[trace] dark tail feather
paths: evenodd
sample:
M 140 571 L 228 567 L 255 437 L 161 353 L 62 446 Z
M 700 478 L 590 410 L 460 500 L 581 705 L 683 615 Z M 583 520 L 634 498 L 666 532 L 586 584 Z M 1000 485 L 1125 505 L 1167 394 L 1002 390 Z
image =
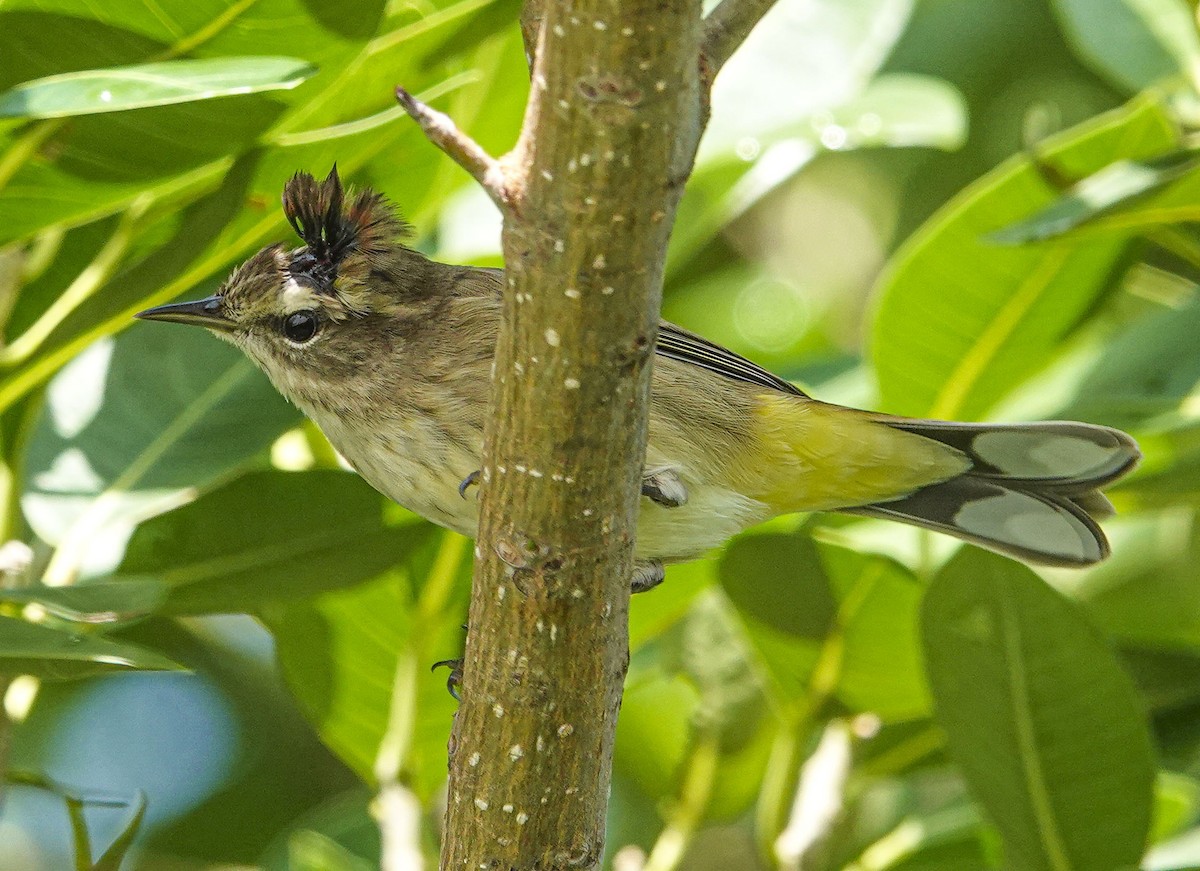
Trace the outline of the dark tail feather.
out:
M 1086 566 L 1108 557 L 1109 545 L 1095 519 L 1110 515 L 1113 507 L 1098 489 L 1131 471 L 1141 456 L 1136 444 L 1126 433 L 1100 426 L 1068 422 L 1017 424 L 965 424 L 880 417 L 883 422 L 954 447 L 970 459 L 973 467 L 958 477 L 925 487 L 900 499 L 851 509 L 852 513 L 900 521 L 943 532 L 1030 563 L 1060 566 Z

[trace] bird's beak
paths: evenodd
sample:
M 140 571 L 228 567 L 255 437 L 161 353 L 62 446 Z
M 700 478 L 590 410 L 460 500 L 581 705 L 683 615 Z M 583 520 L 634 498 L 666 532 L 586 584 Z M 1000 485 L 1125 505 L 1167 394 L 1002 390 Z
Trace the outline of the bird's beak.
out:
M 137 313 L 135 318 L 195 325 L 219 331 L 231 331 L 235 324 L 224 316 L 222 300 L 218 294 L 192 302 L 174 303 L 160 306 Z

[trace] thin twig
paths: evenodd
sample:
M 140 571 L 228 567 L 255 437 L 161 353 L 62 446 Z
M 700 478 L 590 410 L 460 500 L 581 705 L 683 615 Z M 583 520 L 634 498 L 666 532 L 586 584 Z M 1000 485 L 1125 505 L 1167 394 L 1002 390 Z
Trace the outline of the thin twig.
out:
M 528 67 L 532 71 L 536 57 L 537 49 L 544 13 L 544 0 L 526 0 L 520 19 L 520 26 L 525 50 L 525 54 Z
M 709 84 L 765 14 L 774 4 L 774 0 L 721 0 L 718 6 L 706 17 L 701 56 L 704 62 L 704 75 Z
M 470 174 L 484 189 L 503 212 L 507 212 L 511 204 L 501 164 L 469 136 L 458 128 L 450 117 L 420 101 L 401 86 L 396 86 L 395 93 L 397 101 L 418 124 L 428 139 Z

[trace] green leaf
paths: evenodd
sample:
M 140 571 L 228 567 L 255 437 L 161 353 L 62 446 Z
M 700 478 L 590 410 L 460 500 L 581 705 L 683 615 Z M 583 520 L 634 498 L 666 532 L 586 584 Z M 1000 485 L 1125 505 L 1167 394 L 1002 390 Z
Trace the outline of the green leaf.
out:
M 1200 302 L 1193 301 L 1171 309 L 1154 309 L 1114 335 L 1105 337 L 1093 363 L 1081 376 L 1072 399 L 1055 413 L 1062 418 L 1103 421 L 1107 424 L 1132 429 L 1179 409 L 1200 382 L 1200 348 L 1193 340 L 1200 332 Z M 1170 454 L 1151 442 L 1143 448 L 1147 456 L 1146 470 L 1159 469 Z M 1160 438 L 1165 441 L 1170 437 L 1162 430 Z
M 841 603 L 839 612 L 841 656 L 837 695 L 851 710 L 873 713 L 885 721 L 899 721 L 929 715 L 929 696 L 920 665 L 918 630 L 918 609 L 923 591 L 912 572 L 893 560 L 822 543 L 819 547 L 822 559 Z
M 816 683 L 822 692 L 831 692 L 854 711 L 871 712 L 886 720 L 903 720 L 928 713 L 928 693 L 920 674 L 917 632 L 917 611 L 921 590 L 911 572 L 892 560 L 813 540 L 804 532 L 786 534 L 768 532 L 741 536 L 729 545 L 720 564 L 720 581 L 772 682 L 777 703 L 787 707 L 808 696 Z M 828 673 L 813 675 L 812 670 L 819 660 Z
M 786 705 L 806 697 L 811 672 L 818 656 L 820 644 L 833 625 L 837 610 L 837 603 L 831 583 L 816 547 L 807 535 L 764 532 L 737 537 L 725 550 L 719 565 L 719 578 L 726 595 L 736 609 L 746 637 L 757 653 L 769 680 L 768 688 L 777 703 Z
M 1192 10 L 1184 0 L 1054 0 L 1052 5 L 1070 42 L 1088 64 L 1115 84 L 1131 92 L 1139 91 L 1171 75 L 1194 76 L 1200 61 L 1200 43 Z
M 132 670 L 180 670 L 184 667 L 153 651 L 125 642 L 120 642 L 91 635 L 80 635 L 9 617 L 0 617 L 0 671 L 13 674 L 29 674 L 46 680 L 75 679 L 99 674 Z
M 696 804 L 708 819 L 733 819 L 751 806 L 768 762 L 776 726 L 763 691 L 759 662 L 736 618 L 736 614 L 717 590 L 709 590 L 697 598 L 686 616 L 661 637 L 643 646 L 633 658 L 619 717 L 614 761 L 619 770 L 655 799 L 674 798 Z M 684 768 L 690 764 L 714 766 L 703 779 L 705 795 L 678 796 L 681 778 L 688 780 Z M 716 758 L 696 758 L 702 744 L 708 748 L 701 756 L 716 752 Z
M 372 864 L 351 852 L 328 836 L 311 830 L 301 830 L 292 834 L 288 842 L 288 871 L 370 871 Z
M 31 525 L 41 537 L 59 548 L 47 572 L 60 581 L 107 545 L 119 547 L 133 519 L 157 513 L 195 497 L 197 488 L 208 486 L 262 454 L 279 435 L 297 422 L 299 415 L 240 352 L 200 330 L 140 324 L 115 340 L 100 341 L 58 374 L 48 388 L 47 400 L 27 447 L 27 486 L 21 504 Z
M 669 268 L 675 269 L 697 253 L 714 234 L 825 151 L 842 151 L 856 148 L 922 146 L 957 148 L 966 134 L 965 101 L 951 85 L 929 77 L 909 74 L 875 75 L 904 30 L 914 5 L 908 0 L 855 0 L 851 2 L 789 0 L 777 3 L 716 78 L 712 100 L 713 112 L 698 153 L 696 170 L 689 182 L 671 241 Z M 775 93 L 783 82 L 787 91 L 777 99 L 764 100 L 761 95 Z
M 422 67 L 434 68 L 475 49 L 480 43 L 507 28 L 517 28 L 522 6 L 521 0 L 488 0 L 475 12 L 464 17 L 460 23 L 448 28 L 448 32 L 428 49 L 422 58 Z
M 1092 617 L 1109 635 L 1152 651 L 1200 651 L 1200 601 L 1196 586 L 1196 567 L 1200 562 L 1200 536 L 1191 512 L 1145 512 L 1127 519 L 1113 531 L 1113 556 L 1085 576 L 1076 593 Z
M 120 871 L 121 865 L 141 827 L 148 805 L 145 794 L 139 790 L 131 804 L 130 814 L 109 846 L 92 866 L 92 871 Z
M 293 0 L 264 3 L 211 0 L 154 7 L 120 0 L 106 4 L 56 3 L 56 11 L 16 8 L 19 3 L 6 3 L 0 14 L 0 56 L 6 59 L 0 86 L 81 70 L 162 62 L 187 53 L 205 62 L 252 56 L 286 56 L 321 70 L 295 89 L 76 117 L 68 125 L 52 120 L 29 128 L 16 143 L 41 135 L 50 137 L 40 153 L 53 153 L 53 159 L 19 159 L 0 182 L 0 210 L 15 218 L 0 228 L 0 239 L 21 238 L 49 225 L 74 224 L 118 211 L 146 194 L 183 205 L 201 193 L 183 182 L 198 173 L 211 191 L 233 158 L 257 146 L 261 137 L 295 107 L 305 107 L 321 92 L 339 83 L 352 59 L 362 53 L 381 16 L 383 0 L 347 0 L 330 16 L 322 5 Z M 384 103 L 389 95 L 379 94 L 376 103 Z
M 251 612 L 270 602 L 307 597 L 319 592 L 352 586 L 374 577 L 426 547 L 438 535 L 434 528 L 405 513 L 397 524 L 385 520 L 385 500 L 357 475 L 338 471 L 281 472 L 265 471 L 248 474 L 182 507 L 141 524 L 133 534 L 116 577 L 141 576 L 157 578 L 168 590 L 164 609 L 171 613 L 220 613 Z
M 1155 770 L 1148 726 L 1131 682 L 1098 632 L 1061 596 L 1020 564 L 976 549 L 963 550 L 930 585 L 922 612 L 923 645 L 937 719 L 946 732 L 949 750 L 959 764 L 972 791 L 1002 835 L 1009 866 L 1028 871 L 1116 871 L 1137 866 L 1149 831 Z
M 408 748 L 401 765 L 406 782 L 424 801 L 445 782 L 446 741 L 455 703 L 446 689 L 444 675 L 429 672 L 431 663 L 461 654 L 463 639 L 461 628 L 469 592 L 470 551 L 467 539 L 447 533 L 427 537 L 424 546 L 391 555 L 395 567 L 368 583 L 297 602 L 283 602 L 263 608 L 262 617 L 275 637 L 279 667 L 292 693 L 326 745 L 367 783 L 374 783 L 376 755 L 389 726 L 395 693 L 401 693 L 413 715 L 398 738 Z
M 1083 226 L 1100 218 L 1121 213 L 1142 202 L 1146 197 L 1187 176 L 1200 166 L 1194 151 L 1182 151 L 1164 157 L 1146 161 L 1118 160 L 1072 186 L 1057 200 L 1032 216 L 992 234 L 992 240 L 1004 244 L 1019 244 L 1045 240 Z
M 0 210 L 14 218 L 0 226 L 0 239 L 22 238 L 46 226 L 95 219 L 149 197 L 155 209 L 186 209 L 178 231 L 150 255 L 116 272 L 71 312 L 38 349 L 38 355 L 0 379 L 0 408 L 8 407 L 96 339 L 126 325 L 134 311 L 184 295 L 204 295 L 234 260 L 291 234 L 276 204 L 284 182 L 300 167 L 324 174 L 335 160 L 350 182 L 374 181 L 415 219 L 425 217 L 430 195 L 460 182 L 451 165 L 396 108 L 391 90 L 398 79 L 426 98 L 455 91 L 450 109 L 459 123 L 486 144 L 515 134 L 527 74 L 515 78 L 507 73 L 524 63 L 519 39 L 493 40 L 494 48 L 462 59 L 447 75 L 416 71 L 416 56 L 448 26 L 477 8 L 477 0 L 461 0 L 367 44 L 362 41 L 364 23 L 380 5 L 372 0 L 341 4 L 333 21 L 315 27 L 306 16 L 323 16 L 323 6 L 294 0 L 297 12 L 289 14 L 293 0 L 280 0 L 281 4 L 235 9 L 224 4 L 203 8 L 216 16 L 205 50 L 224 45 L 231 53 L 248 54 L 249 33 L 280 38 L 280 48 L 319 65 L 322 71 L 294 91 L 237 98 L 239 111 L 225 110 L 220 100 L 74 119 L 66 129 L 89 146 L 69 162 L 26 164 L 0 193 Z M 155 145 L 163 137 L 191 151 L 187 159 Z M 350 43 L 331 38 L 327 28 L 355 36 Z M 235 15 L 237 28 L 226 29 L 225 13 Z M 91 124 L 105 124 L 104 129 L 77 132 Z M 244 104 L 252 99 L 265 101 L 253 109 Z M 181 162 L 194 169 L 178 175 Z M 147 173 L 162 181 L 147 183 Z M 0 40 L 5 35 L 0 11 Z
M 1155 785 L 1155 800 L 1153 829 L 1149 839 L 1150 843 L 1158 843 L 1179 833 L 1195 818 L 1200 805 L 1200 783 L 1191 777 L 1167 770 L 1160 770 Z
M 42 606 L 51 615 L 74 623 L 103 624 L 108 628 L 138 620 L 158 610 L 166 598 L 166 587 L 155 578 L 141 578 L 113 582 L 95 581 L 64 587 L 50 587 L 38 585 L 18 588 L 0 588 L 0 602 L 35 603 Z
M 294 88 L 315 72 L 315 67 L 305 61 L 286 57 L 229 57 L 198 60 L 181 60 L 66 73 L 28 82 L 0 94 L 0 117 L 55 118 L 102 113 L 204 100 L 222 96 L 238 95 Z
M 1053 242 L 1014 248 L 988 242 L 989 235 L 1057 198 L 1026 157 L 1012 158 L 951 200 L 904 245 L 880 280 L 880 302 L 873 325 L 873 355 L 884 408 L 897 413 L 942 418 L 976 418 L 1057 352 L 1062 340 L 1109 285 L 1120 264 L 1130 235 L 1115 233 L 1082 245 Z M 1177 148 L 1175 125 L 1157 103 L 1143 101 L 1113 112 L 1066 133 L 1046 148 L 1047 159 L 1070 176 L 1083 177 L 1118 159 L 1143 159 Z

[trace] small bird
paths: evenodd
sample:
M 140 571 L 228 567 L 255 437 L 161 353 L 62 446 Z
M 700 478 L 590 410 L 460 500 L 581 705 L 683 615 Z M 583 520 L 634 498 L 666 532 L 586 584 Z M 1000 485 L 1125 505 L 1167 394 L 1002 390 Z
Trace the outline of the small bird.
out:
M 635 591 L 661 582 L 664 563 L 696 559 L 747 527 L 784 513 L 838 511 L 905 522 L 958 537 L 1029 563 L 1084 567 L 1108 556 L 1109 546 L 1095 519 L 1113 513 L 1100 488 L 1132 470 L 1141 456 L 1133 438 L 1115 429 L 1077 422 L 957 423 L 899 417 L 823 403 L 746 359 L 673 324 L 662 322 L 654 351 L 649 432 L 637 533 Z M 437 263 L 403 244 L 411 231 L 384 197 L 371 190 L 345 192 L 335 167 L 323 182 L 299 172 L 284 187 L 283 210 L 303 245 L 265 247 L 232 273 L 213 297 L 162 306 L 139 313 L 140 318 L 203 326 L 239 347 L 266 373 L 277 389 L 313 420 L 350 464 L 381 493 L 435 523 L 473 537 L 477 526 L 477 500 L 463 497 L 479 474 L 493 354 L 501 318 L 502 271 Z

